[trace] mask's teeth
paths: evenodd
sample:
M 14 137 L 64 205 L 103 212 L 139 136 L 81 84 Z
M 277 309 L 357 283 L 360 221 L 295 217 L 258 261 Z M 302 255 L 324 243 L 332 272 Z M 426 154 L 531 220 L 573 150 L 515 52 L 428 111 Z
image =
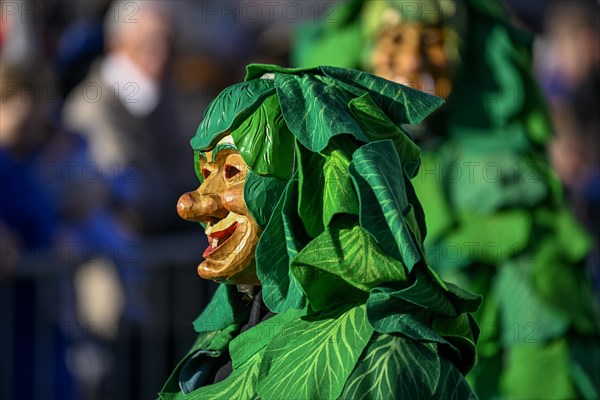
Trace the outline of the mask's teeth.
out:
M 218 246 L 218 238 L 213 238 L 212 241 L 211 245 L 214 249 L 215 248 Z

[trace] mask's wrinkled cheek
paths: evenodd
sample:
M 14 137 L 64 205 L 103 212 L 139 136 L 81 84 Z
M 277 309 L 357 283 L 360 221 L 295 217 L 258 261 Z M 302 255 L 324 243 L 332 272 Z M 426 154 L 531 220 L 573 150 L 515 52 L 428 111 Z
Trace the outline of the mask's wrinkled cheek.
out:
M 225 208 L 231 212 L 236 214 L 246 216 L 249 220 L 253 221 L 253 219 L 249 212 L 244 200 L 244 196 L 243 183 L 233 188 L 225 190 L 221 193 L 221 199 Z

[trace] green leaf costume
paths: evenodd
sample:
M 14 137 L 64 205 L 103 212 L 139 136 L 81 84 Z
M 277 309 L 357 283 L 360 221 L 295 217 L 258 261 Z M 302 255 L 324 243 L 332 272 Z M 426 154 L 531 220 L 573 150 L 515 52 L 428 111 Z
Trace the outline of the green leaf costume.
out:
M 591 245 L 590 240 L 573 218 L 562 196 L 560 183 L 549 167 L 544 146 L 552 131 L 545 106 L 531 73 L 531 37 L 510 25 L 506 11 L 498 1 L 427 1 L 420 4 L 400 0 L 370 2 L 354 1 L 340 14 L 339 24 L 331 24 L 303 31 L 295 55 L 296 63 L 303 66 L 342 61 L 338 66 L 355 67 L 366 60 L 358 49 L 370 48 L 383 12 L 387 7 L 412 12 L 404 18 L 429 24 L 440 23 L 460 34 L 461 47 L 459 67 L 454 78 L 452 92 L 444 107 L 427 120 L 427 129 L 435 134 L 433 140 L 423 141 L 421 173 L 411 180 L 427 216 L 427 235 L 425 252 L 431 265 L 445 278 L 483 295 L 483 305 L 475 317 L 482 331 L 478 346 L 478 363 L 468 378 L 481 398 L 579 398 L 596 399 L 600 397 L 600 325 L 598 309 L 584 265 L 584 259 Z M 354 37 L 353 42 L 343 39 L 335 50 L 326 48 L 337 37 Z M 454 19 L 442 20 L 451 8 L 447 3 L 454 3 Z M 425 19 L 432 16 L 441 17 L 434 21 Z
M 241 333 L 237 333 L 248 319 L 248 310 L 234 285 L 220 285 L 212 301 L 193 324 L 199 335 L 188 355 L 180 362 L 160 393 L 160 399 L 374 399 L 466 399 L 475 397 L 463 376 L 475 363 L 475 345 L 479 330 L 469 313 L 476 311 L 481 299 L 441 280 L 428 264 L 421 244 L 425 235 L 423 213 L 410 182 L 419 169 L 419 150 L 402 125 L 419 123 L 442 103 L 437 98 L 359 71 L 339 68 L 288 69 L 267 65 L 249 65 L 246 80 L 225 90 L 210 104 L 192 142 L 197 161 L 201 151 L 211 149 L 224 134 L 231 134 L 250 171 L 243 190 L 247 206 L 263 230 L 256 251 L 256 271 L 262 285 L 262 300 L 275 316 Z M 228 351 L 232 362 L 232 374 L 218 383 L 205 382 L 213 359 Z

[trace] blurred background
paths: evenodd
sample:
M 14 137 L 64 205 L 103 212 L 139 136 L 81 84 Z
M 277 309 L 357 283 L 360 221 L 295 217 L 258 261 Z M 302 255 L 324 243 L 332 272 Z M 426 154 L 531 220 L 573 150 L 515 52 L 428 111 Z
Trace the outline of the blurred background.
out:
M 224 88 L 243 79 L 247 63 L 273 63 L 289 67 L 298 29 L 341 23 L 344 1 L 107 1 L 1 0 L 0 9 L 0 399 L 154 399 L 168 375 L 195 339 L 191 323 L 213 294 L 216 284 L 201 280 L 195 272 L 206 243 L 201 227 L 178 219 L 175 207 L 179 195 L 196 187 L 190 141 L 207 105 Z M 600 286 L 600 122 L 599 118 L 600 18 L 596 1 L 510 1 L 505 2 L 513 23 L 534 34 L 534 71 L 551 111 L 555 134 L 547 149 L 553 167 L 563 183 L 571 208 L 596 243 L 587 263 L 596 289 Z

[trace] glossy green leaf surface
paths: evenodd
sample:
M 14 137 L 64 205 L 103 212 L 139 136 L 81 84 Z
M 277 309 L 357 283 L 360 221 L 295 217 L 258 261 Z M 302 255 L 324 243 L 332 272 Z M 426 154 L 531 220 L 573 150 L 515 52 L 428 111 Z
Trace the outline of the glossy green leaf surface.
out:
M 273 95 L 264 100 L 250 116 L 242 121 L 237 128 L 231 131 L 233 139 L 247 166 L 256 174 L 273 176 L 282 179 L 289 179 L 292 174 L 294 155 L 294 137 L 287 128 L 279 107 L 277 96 Z
M 296 178 L 292 178 L 288 183 L 274 210 L 270 220 L 257 245 L 256 255 L 257 275 L 262 285 L 263 299 L 268 308 L 275 312 L 282 312 L 290 308 L 304 308 L 304 296 L 297 281 L 293 276 L 289 268 L 290 258 L 296 255 L 297 249 L 297 242 L 290 231 L 285 229 L 288 224 L 289 217 L 283 212 L 292 206 L 289 200 L 297 196 L 297 186 L 298 182 Z
M 366 292 L 386 282 L 394 281 L 401 282 L 407 279 L 407 272 L 401 262 L 385 254 L 369 233 L 359 226 L 355 219 L 351 217 L 339 220 L 331 225 L 320 235 L 309 243 L 297 256 L 292 263 L 292 269 L 315 268 L 334 274 L 357 288 Z M 311 282 L 305 282 L 303 286 L 309 286 Z
M 267 375 L 258 388 L 258 395 L 265 398 L 294 398 L 303 399 L 326 398 L 337 398 L 343 390 L 347 380 L 369 339 L 373 331 L 367 321 L 364 306 L 351 308 L 340 315 L 339 310 L 317 314 L 311 317 L 306 317 L 289 329 L 285 330 L 270 344 L 265 353 L 261 372 Z
M 257 223 L 263 229 L 266 227 L 276 207 L 278 201 L 281 197 L 289 181 L 270 176 L 261 176 L 249 170 L 247 174 L 246 180 L 244 184 L 244 198 L 246 205 Z
M 274 90 L 271 80 L 259 80 L 248 82 L 243 82 L 229 87 L 219 94 L 216 101 L 211 102 L 204 114 L 204 118 L 200 124 L 195 136 L 191 140 L 191 145 L 194 150 L 204 150 L 208 149 L 215 144 L 218 139 L 226 132 L 235 129 L 243 121 L 250 116 L 255 109 L 259 106 L 264 99 L 273 94 Z
M 431 344 L 421 344 L 401 337 L 389 335 L 377 335 L 372 339 L 362 356 L 358 366 L 348 380 L 348 383 L 341 398 L 346 399 L 432 399 L 440 378 L 440 359 Z
M 387 226 L 371 223 L 373 216 L 365 216 L 363 226 L 377 238 L 381 239 L 383 248 L 389 248 L 388 243 L 393 242 L 401 255 L 401 259 L 410 273 L 415 264 L 421 259 L 420 244 L 416 242 L 408 223 L 404 217 L 410 210 L 404 187 L 404 177 L 402 173 L 390 174 L 385 171 L 402 171 L 402 165 L 397 153 L 393 149 L 392 142 L 388 140 L 369 143 L 356 151 L 353 156 L 353 171 L 356 171 L 355 180 L 359 175 L 359 179 L 366 181 L 376 200 Z M 417 230 L 417 226 L 413 226 L 413 231 Z

